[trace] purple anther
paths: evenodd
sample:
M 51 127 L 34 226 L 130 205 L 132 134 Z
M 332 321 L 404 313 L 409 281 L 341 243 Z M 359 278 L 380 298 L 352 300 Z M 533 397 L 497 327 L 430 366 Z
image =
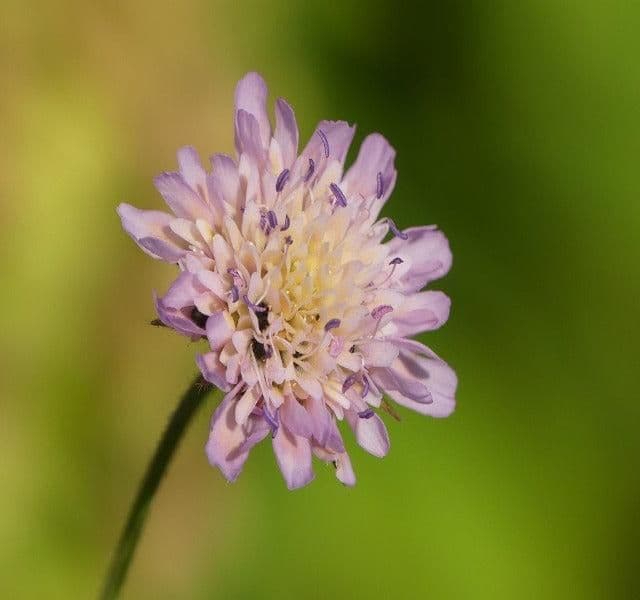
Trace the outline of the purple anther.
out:
M 259 225 L 261 229 L 267 233 L 268 225 L 268 223 L 266 213 L 262 213 L 260 217 L 260 220 Z
M 342 387 L 342 392 L 344 393 L 351 387 L 355 384 L 357 380 L 359 375 L 357 373 L 353 373 L 347 377 L 344 381 Z
M 369 392 L 370 386 L 369 379 L 365 376 L 363 376 L 363 388 L 361 392 L 361 398 L 365 398 Z
M 309 164 L 307 172 L 304 177 L 304 181 L 305 183 L 310 179 L 314 172 L 315 168 L 315 163 L 313 159 L 309 158 Z
M 278 175 L 275 186 L 276 192 L 281 192 L 289 178 L 290 173 L 289 169 L 285 169 Z
M 239 299 L 239 293 L 238 288 L 234 284 L 231 288 L 231 296 L 232 302 L 237 302 Z
M 247 305 L 253 312 L 258 313 L 266 312 L 267 310 L 266 306 L 261 306 L 250 301 L 250 300 L 246 294 L 242 296 L 243 300 Z
M 371 315 L 375 320 L 379 320 L 385 315 L 393 311 L 393 307 L 389 305 L 380 305 L 372 310 Z
M 289 235 L 288 234 L 285 238 L 285 242 L 288 246 L 289 245 L 293 244 L 293 240 L 291 236 Z
M 325 133 L 320 129 L 318 129 L 317 132 L 321 139 L 324 147 L 325 157 L 328 158 L 330 153 L 329 143 Z
M 389 226 L 389 228 L 396 237 L 398 237 L 403 240 L 407 240 L 409 236 L 405 233 L 398 229 L 398 228 L 392 219 L 388 218 L 387 217 L 387 222 Z
M 341 320 L 336 318 L 333 318 L 326 323 L 323 329 L 327 332 L 331 330 L 340 326 L 341 322 Z
M 244 285 L 244 280 L 238 269 L 234 268 L 228 268 L 227 271 L 232 277 L 236 286 Z
M 403 263 L 404 262 L 402 258 L 398 257 L 394 257 L 390 262 L 389 265 L 398 265 Z
M 368 408 L 366 410 L 359 412 L 358 413 L 358 417 L 362 418 L 363 419 L 369 419 L 375 415 L 375 414 L 373 410 L 374 409 Z
M 345 208 L 347 205 L 347 201 L 346 197 L 342 191 L 336 183 L 330 183 L 329 187 L 335 198 L 337 203 Z
M 272 346 L 268 345 L 264 345 L 264 350 L 265 358 L 267 359 L 272 357 L 273 355 L 273 350 Z
M 382 173 L 378 171 L 377 175 L 376 188 L 376 196 L 379 200 L 382 196 L 384 191 Z
M 267 217 L 269 225 L 272 229 L 276 227 L 278 223 L 276 214 L 273 210 L 269 210 L 267 213 Z
M 286 216 L 285 214 L 285 219 L 284 223 L 280 228 L 281 231 L 285 231 L 286 230 L 290 227 L 290 218 L 288 214 Z

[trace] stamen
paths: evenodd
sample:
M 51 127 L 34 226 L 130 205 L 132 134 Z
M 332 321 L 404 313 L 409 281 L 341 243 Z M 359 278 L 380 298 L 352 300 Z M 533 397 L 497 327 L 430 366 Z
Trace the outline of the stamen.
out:
M 398 265 L 403 263 L 404 262 L 402 258 L 398 257 L 396 257 L 390 261 L 389 265 Z
M 374 411 L 370 408 L 367 408 L 366 410 L 359 412 L 358 411 L 358 416 L 363 419 L 369 419 L 375 415 Z
M 371 315 L 375 320 L 379 320 L 385 315 L 393 311 L 393 307 L 389 305 L 380 305 L 372 310 Z
M 396 237 L 398 237 L 403 240 L 407 240 L 409 236 L 405 233 L 398 229 L 398 228 L 395 223 L 391 218 L 387 218 L 386 220 L 389 226 L 389 228 Z
M 347 377 L 344 381 L 342 387 L 342 392 L 344 393 L 351 387 L 355 384 L 358 378 L 358 374 L 357 373 L 353 373 Z
M 382 196 L 384 191 L 383 184 L 382 173 L 378 171 L 377 175 L 376 190 L 376 196 L 379 200 Z
M 231 296 L 232 302 L 237 302 L 239 299 L 239 293 L 238 288 L 234 284 L 231 288 Z
M 320 137 L 321 137 L 322 141 L 324 147 L 325 157 L 328 158 L 330 153 L 329 143 L 327 138 L 324 132 L 320 129 L 318 129 L 317 132 Z
M 334 183 L 330 183 L 329 187 L 335 198 L 337 203 L 345 208 L 347 205 L 347 201 L 346 197 L 340 188 Z
M 286 215 L 285 216 L 285 220 L 283 226 L 281 226 L 280 230 L 283 231 L 287 230 L 290 226 L 290 218 L 288 214 Z
M 289 245 L 293 244 L 293 240 L 291 236 L 289 235 L 288 234 L 285 238 L 285 242 L 288 246 Z
M 285 169 L 278 175 L 275 186 L 276 192 L 281 192 L 289 178 L 290 173 L 289 169 Z
M 246 294 L 242 296 L 243 300 L 252 311 L 256 313 L 260 313 L 268 311 L 266 306 L 261 306 L 250 301 L 250 300 Z
M 260 217 L 259 227 L 266 233 L 268 233 L 268 223 L 266 213 L 263 212 Z
M 277 217 L 274 211 L 270 209 L 267 213 L 267 217 L 269 224 L 272 229 L 276 227 L 278 223 L 277 221 Z
M 313 159 L 309 158 L 309 165 L 306 175 L 305 173 L 304 181 L 305 183 L 310 179 L 314 172 L 315 168 L 315 163 Z
M 238 269 L 234 268 L 229 268 L 228 267 L 227 272 L 233 277 L 234 281 L 238 281 L 238 280 L 244 284 L 244 280 Z
M 330 320 L 325 324 L 324 329 L 327 332 L 331 330 L 332 329 L 339 327 L 341 323 L 340 319 L 335 318 Z

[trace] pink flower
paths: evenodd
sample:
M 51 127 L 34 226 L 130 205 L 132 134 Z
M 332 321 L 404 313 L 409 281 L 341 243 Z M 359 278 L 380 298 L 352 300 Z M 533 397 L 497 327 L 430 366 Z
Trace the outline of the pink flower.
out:
M 434 226 L 413 227 L 400 232 L 391 219 L 378 217 L 395 184 L 394 150 L 379 133 L 366 137 L 355 162 L 345 173 L 344 162 L 355 128 L 342 121 L 321 121 L 305 148 L 298 155 L 298 130 L 292 108 L 281 98 L 276 103 L 276 126 L 272 131 L 266 106 L 267 87 L 259 74 L 249 73 L 238 84 L 235 97 L 235 136 L 238 160 L 221 154 L 213 155 L 211 173 L 204 170 L 194 149 L 186 146 L 178 152 L 179 171 L 158 176 L 154 183 L 173 213 L 139 210 L 124 203 L 117 208 L 125 229 L 148 255 L 178 265 L 180 272 L 165 296 L 156 300 L 158 315 L 165 324 L 193 339 L 207 338 L 209 350 L 196 358 L 204 378 L 227 393 L 213 416 L 206 450 L 210 461 L 231 481 L 237 478 L 252 447 L 270 434 L 276 458 L 289 489 L 301 487 L 313 480 L 312 455 L 335 465 L 338 479 L 349 486 L 356 480 L 337 422 L 346 420 L 361 447 L 379 458 L 388 453 L 389 441 L 385 425 L 376 412 L 386 394 L 401 405 L 434 417 L 447 417 L 455 407 L 456 374 L 432 350 L 409 337 L 440 327 L 447 321 L 451 301 L 440 291 L 420 291 L 432 281 L 448 273 L 452 259 L 446 237 Z

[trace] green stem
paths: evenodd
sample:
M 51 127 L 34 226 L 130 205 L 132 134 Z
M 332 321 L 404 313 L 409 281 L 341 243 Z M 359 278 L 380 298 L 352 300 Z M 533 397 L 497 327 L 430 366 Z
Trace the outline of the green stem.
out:
M 150 504 L 155 494 L 179 443 L 188 425 L 202 404 L 205 397 L 212 388 L 199 374 L 182 397 L 165 430 L 148 467 L 130 511 L 124 528 L 113 556 L 100 598 L 104 600 L 112 600 L 117 598 L 123 584 L 145 522 Z

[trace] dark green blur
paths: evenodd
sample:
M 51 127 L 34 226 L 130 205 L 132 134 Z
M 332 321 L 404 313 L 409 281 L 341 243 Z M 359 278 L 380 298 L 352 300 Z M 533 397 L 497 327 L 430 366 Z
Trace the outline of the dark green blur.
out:
M 262 72 L 274 97 L 285 96 L 296 110 L 304 140 L 322 117 L 358 122 L 357 143 L 370 131 L 381 131 L 397 149 L 398 185 L 385 211 L 402 226 L 437 223 L 448 235 L 454 255 L 454 269 L 438 285 L 454 299 L 450 323 L 422 339 L 456 367 L 460 381 L 457 412 L 441 422 L 400 410 L 402 422 L 387 420 L 393 448 L 383 461 L 350 446 L 359 484 L 348 490 L 336 482 L 331 468 L 318 462 L 313 485 L 288 493 L 267 443 L 256 449 L 239 481 L 231 486 L 208 465 L 203 451 L 212 404 L 193 423 L 152 509 L 123 597 L 134 599 L 276 598 L 599 599 L 638 597 L 640 526 L 640 242 L 640 5 L 615 1 L 425 2 L 408 10 L 390 2 L 297 3 L 183 1 L 179 3 L 6 0 L 0 9 L 0 578 L 0 598 L 95 598 L 132 497 L 167 418 L 194 374 L 197 346 L 147 323 L 154 317 L 152 290 L 165 291 L 174 270 L 145 256 L 121 230 L 114 208 L 123 200 L 147 209 L 162 207 L 151 180 L 160 171 L 174 169 L 176 148 L 191 143 L 203 154 L 232 150 L 232 96 L 236 80 L 250 69 Z

